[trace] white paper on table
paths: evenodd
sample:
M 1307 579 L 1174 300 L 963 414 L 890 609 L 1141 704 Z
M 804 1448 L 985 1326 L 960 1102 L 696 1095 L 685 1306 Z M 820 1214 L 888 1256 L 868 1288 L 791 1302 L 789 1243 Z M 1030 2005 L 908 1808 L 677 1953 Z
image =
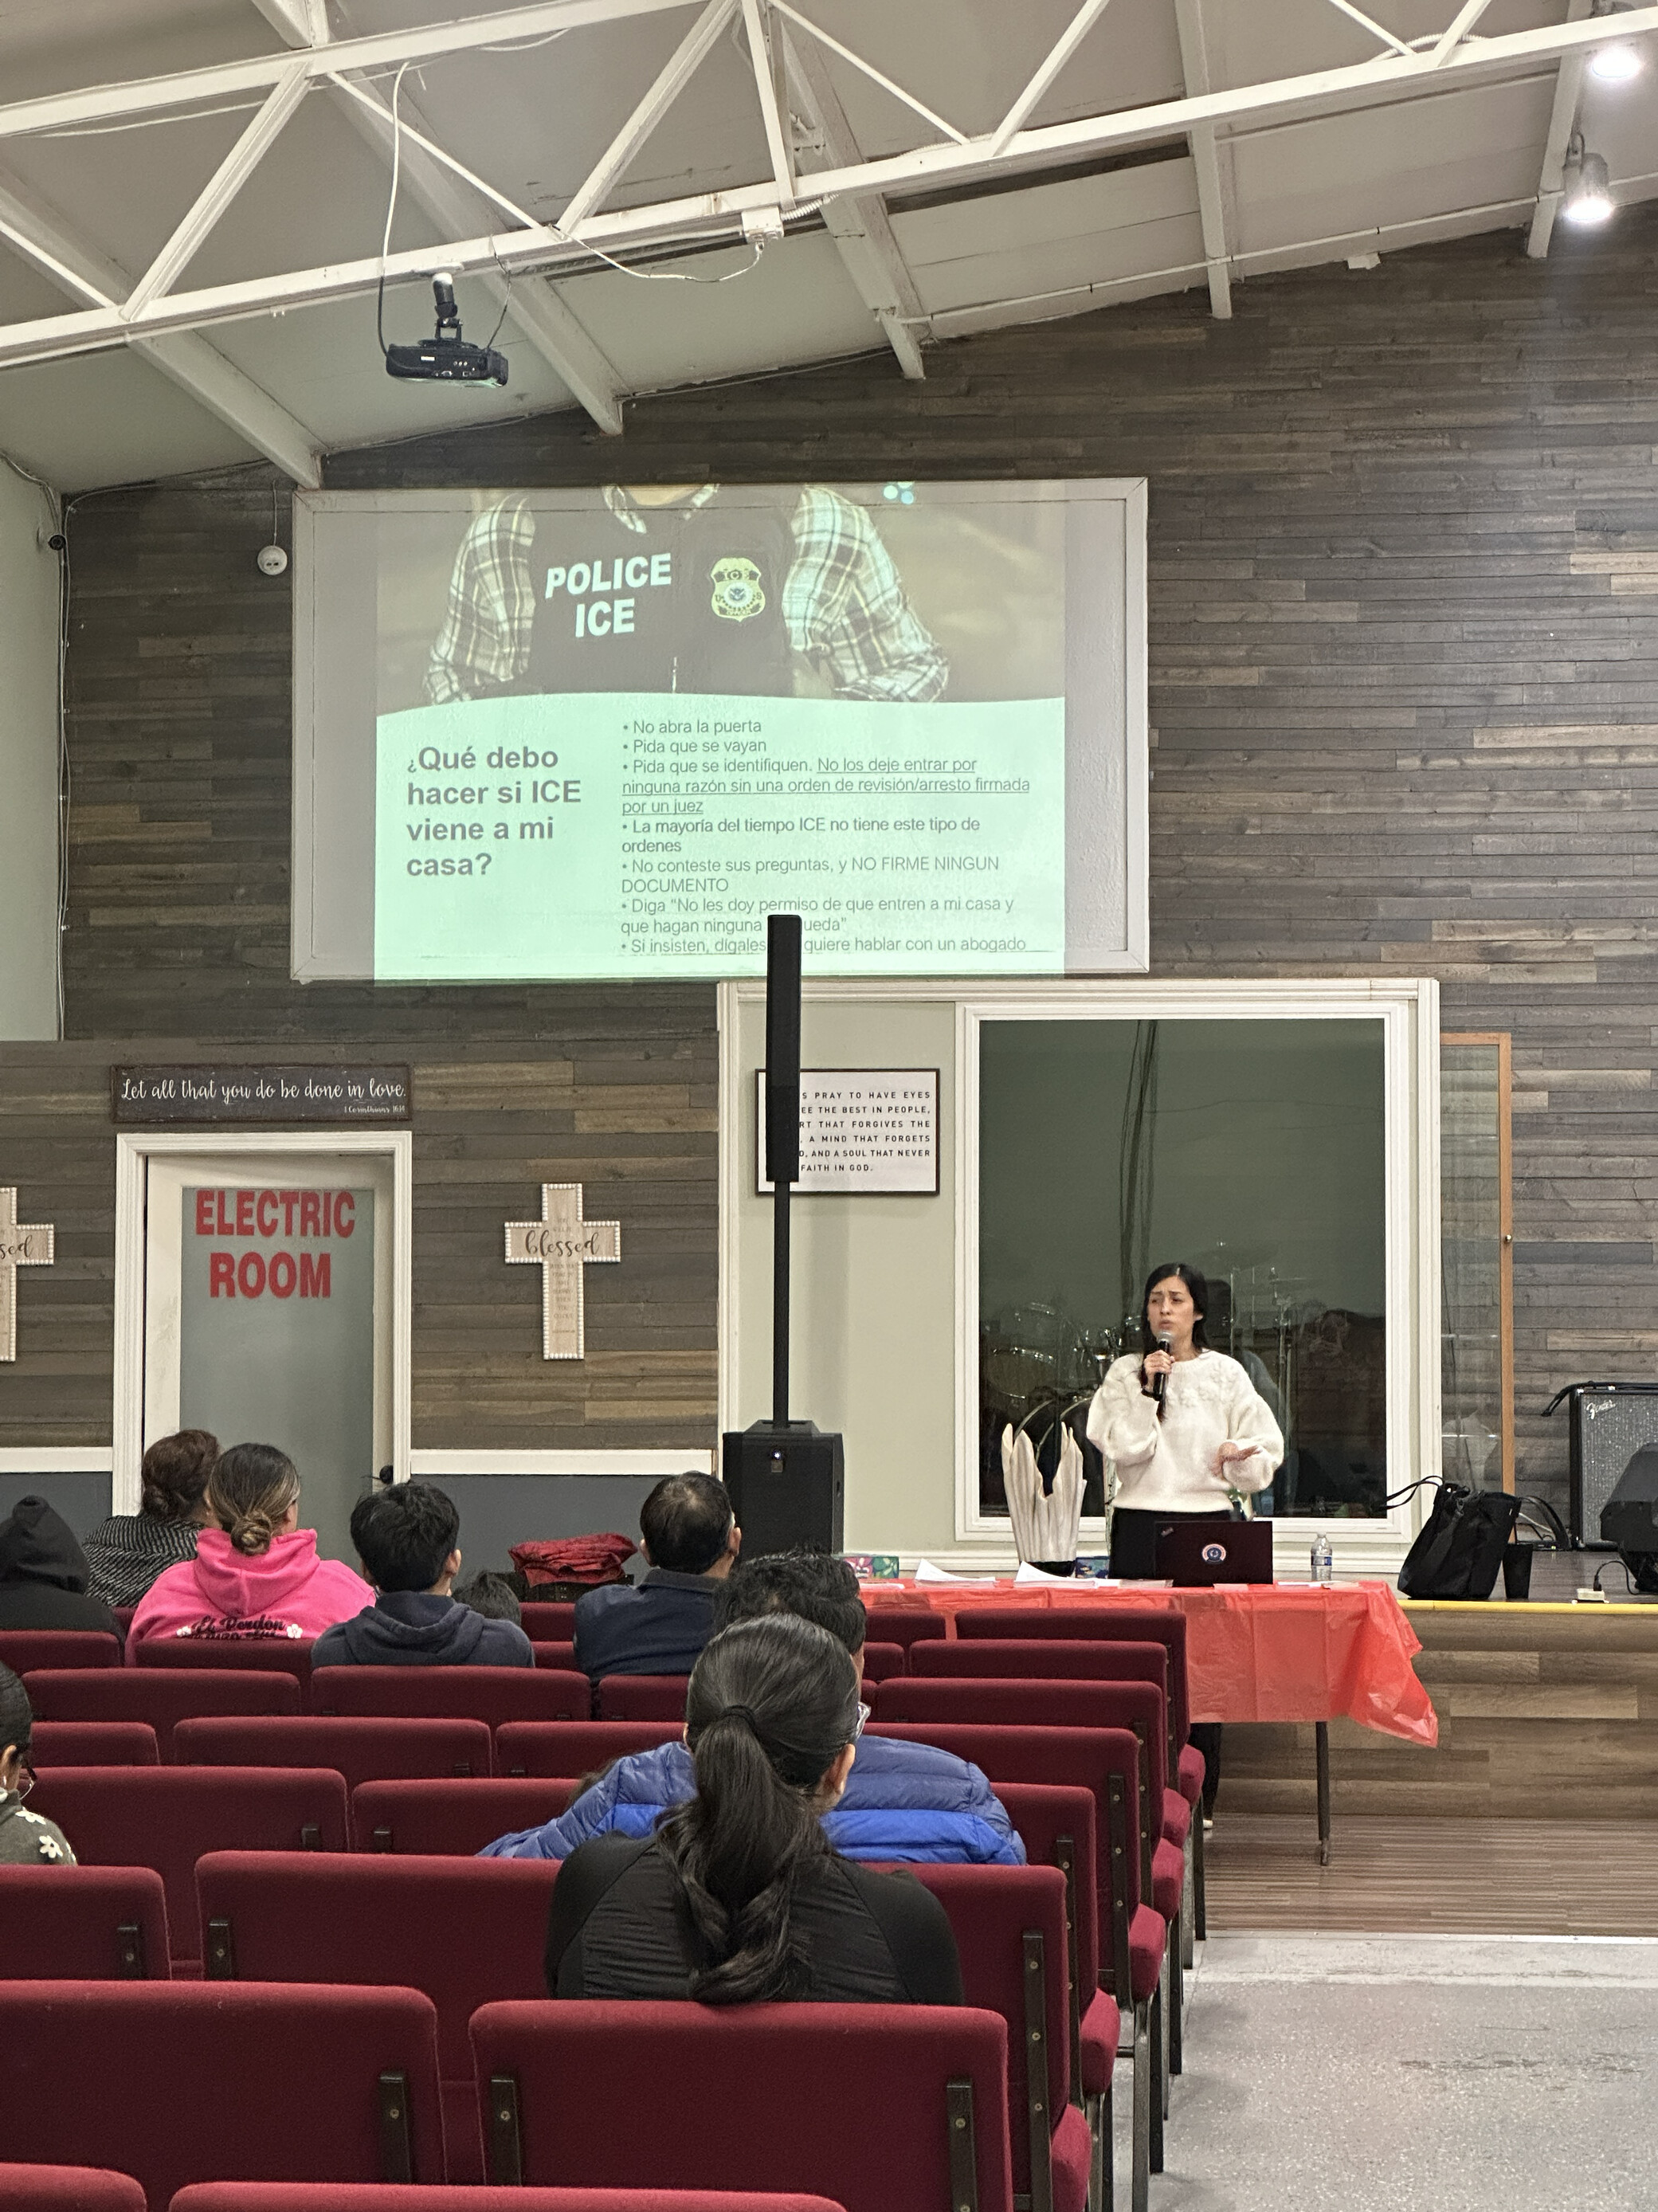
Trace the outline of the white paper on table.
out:
M 1052 1585 L 1064 1584 L 1068 1589 L 1086 1587 L 1086 1583 L 1072 1577 L 1064 1577 L 1044 1571 L 1027 1561 L 1021 1560 L 1013 1580 L 1017 1585 L 1041 1584 Z
M 961 1575 L 940 1568 L 924 1557 L 918 1561 L 913 1579 L 917 1583 L 961 1584 L 994 1583 L 996 1577 L 971 1577 Z

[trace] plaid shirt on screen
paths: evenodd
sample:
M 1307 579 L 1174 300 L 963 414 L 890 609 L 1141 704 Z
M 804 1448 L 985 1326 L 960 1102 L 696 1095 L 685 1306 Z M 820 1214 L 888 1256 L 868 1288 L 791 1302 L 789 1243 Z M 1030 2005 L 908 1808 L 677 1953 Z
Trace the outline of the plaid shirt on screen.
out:
M 948 664 L 908 600 L 898 571 L 871 520 L 859 505 L 823 487 L 805 488 L 791 521 L 796 551 L 781 595 L 784 620 L 793 650 L 825 665 L 835 696 L 876 700 L 933 701 L 948 682 Z M 489 687 L 515 681 L 528 669 L 537 599 L 530 564 L 536 523 L 524 500 L 508 501 L 475 519 L 465 535 L 452 572 L 446 616 L 428 660 L 424 689 L 433 704 L 466 699 Z M 607 509 L 624 527 L 648 535 L 649 525 L 619 486 L 604 489 Z M 718 487 L 706 486 L 680 511 L 693 511 L 711 499 Z

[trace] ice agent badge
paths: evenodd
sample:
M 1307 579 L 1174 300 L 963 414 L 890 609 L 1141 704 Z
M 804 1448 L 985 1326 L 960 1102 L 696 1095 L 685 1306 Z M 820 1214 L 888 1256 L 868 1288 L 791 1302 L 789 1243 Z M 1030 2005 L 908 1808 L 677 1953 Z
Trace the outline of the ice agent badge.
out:
M 717 617 L 735 621 L 747 620 L 762 611 L 766 605 L 761 570 L 753 561 L 739 556 L 729 556 L 717 561 L 710 572 L 714 588 L 711 607 Z

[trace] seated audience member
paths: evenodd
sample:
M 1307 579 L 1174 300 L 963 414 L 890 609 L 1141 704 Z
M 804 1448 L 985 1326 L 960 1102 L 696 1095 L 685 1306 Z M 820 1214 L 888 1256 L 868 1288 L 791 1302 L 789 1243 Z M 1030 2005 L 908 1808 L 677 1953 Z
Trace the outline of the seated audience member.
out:
M 313 1653 L 313 1668 L 331 1664 L 531 1666 L 534 1654 L 521 1627 L 471 1609 L 452 1595 L 453 1578 L 461 1565 L 459 1512 L 447 1495 L 432 1484 L 410 1480 L 382 1489 L 360 1500 L 351 1515 L 351 1536 L 376 1594 L 374 1604 L 319 1637 Z
M 492 1620 L 509 1621 L 515 1626 L 522 1626 L 522 1605 L 507 1577 L 495 1571 L 481 1570 L 465 1584 L 456 1584 L 452 1593 L 456 1601 Z
M 88 1594 L 89 1566 L 85 1554 L 65 1521 L 44 1498 L 31 1495 L 18 1499 L 9 1516 L 0 1522 L 0 1629 L 118 1632 L 118 1625 L 107 1604 Z
M 207 1480 L 221 1449 L 216 1437 L 203 1430 L 190 1429 L 159 1439 L 143 1454 L 141 1510 L 136 1514 L 113 1516 L 92 1530 L 83 1543 L 91 1573 L 90 1594 L 112 1607 L 136 1606 L 166 1567 L 194 1558 L 198 1534 L 210 1519 L 204 1497 Z
M 649 1569 L 639 1584 L 613 1583 L 587 1592 L 575 1601 L 574 1637 L 576 1664 L 595 1681 L 607 1674 L 688 1674 L 712 1632 L 714 1599 L 720 1581 L 730 1572 L 741 1545 L 725 1485 L 711 1475 L 691 1472 L 665 1478 L 653 1489 L 641 1510 L 641 1548 Z
M 202 1530 L 194 1558 L 164 1571 L 141 1601 L 130 1625 L 126 1656 L 131 1664 L 139 1642 L 157 1637 L 233 1639 L 313 1637 L 373 1601 L 373 1592 L 357 1574 L 343 1563 L 318 1557 L 315 1531 L 298 1528 L 300 1478 L 291 1462 L 274 1446 L 246 1442 L 229 1448 L 215 1463 L 204 1495 L 215 1524 Z
M 35 1779 L 30 1762 L 33 1711 L 22 1682 L 10 1668 L 0 1663 L 0 1865 L 76 1864 L 75 1856 L 61 1830 L 52 1820 L 27 1811 L 25 1802 Z
M 553 1888 L 544 1960 L 549 1995 L 562 1998 L 695 1999 L 710 2006 L 786 2000 L 960 2004 L 963 1990 L 956 1944 L 943 1906 L 911 1876 L 873 1872 L 836 1854 L 821 1818 L 842 1795 L 864 1717 L 858 1670 L 841 1640 L 800 1617 L 781 1613 L 742 1622 L 714 1638 L 697 1661 L 688 1686 L 686 1741 L 694 1765 L 695 1793 L 647 1839 L 610 1834 L 583 1844 L 562 1866 Z
M 1023 1847 L 981 1770 L 951 1753 L 908 1741 L 865 1735 L 859 1740 L 848 1781 L 836 1807 L 823 1815 L 827 1836 L 839 1852 L 855 1860 L 1023 1864 Z M 692 1758 L 682 1741 L 620 1759 L 559 1817 L 541 1827 L 504 1837 L 488 1847 L 483 1856 L 566 1859 L 583 1842 L 606 1832 L 648 1837 L 669 1809 L 689 1798 L 695 1786 Z M 796 1614 L 831 1632 L 856 1661 L 865 1642 L 865 1614 L 855 1576 L 844 1560 L 828 1553 L 800 1550 L 739 1564 L 722 1586 L 715 1601 L 715 1632 L 742 1621 L 777 1613 Z

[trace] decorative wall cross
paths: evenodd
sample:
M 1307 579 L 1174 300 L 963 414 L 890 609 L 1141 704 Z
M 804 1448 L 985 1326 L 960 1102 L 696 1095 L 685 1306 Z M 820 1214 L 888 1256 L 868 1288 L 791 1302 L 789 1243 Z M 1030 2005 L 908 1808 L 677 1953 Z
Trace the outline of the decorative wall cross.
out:
M 16 1187 L 0 1187 L 0 1361 L 15 1362 L 16 1356 L 16 1271 L 19 1266 L 51 1265 L 55 1260 L 55 1225 L 18 1223 Z
M 543 1269 L 544 1356 L 544 1359 L 585 1358 L 584 1267 L 590 1262 L 617 1262 L 621 1257 L 619 1222 L 586 1222 L 582 1212 L 583 1187 L 580 1183 L 542 1185 L 542 1220 L 505 1224 L 505 1256 L 508 1263 L 537 1263 Z

